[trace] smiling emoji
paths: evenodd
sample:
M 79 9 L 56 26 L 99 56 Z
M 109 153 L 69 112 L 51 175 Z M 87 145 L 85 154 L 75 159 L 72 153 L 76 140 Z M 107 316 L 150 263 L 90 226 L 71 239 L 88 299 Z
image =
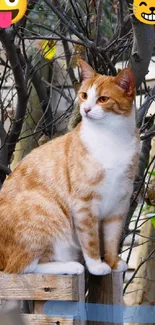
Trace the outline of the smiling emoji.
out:
M 138 0 L 134 0 L 133 5 L 133 11 L 136 18 L 143 23 L 148 24 L 154 25 L 155 23 L 155 0 L 150 0 L 144 1 Z
M 20 20 L 24 15 L 26 11 L 27 7 L 27 0 L 0 0 L 0 28 L 6 28 Z

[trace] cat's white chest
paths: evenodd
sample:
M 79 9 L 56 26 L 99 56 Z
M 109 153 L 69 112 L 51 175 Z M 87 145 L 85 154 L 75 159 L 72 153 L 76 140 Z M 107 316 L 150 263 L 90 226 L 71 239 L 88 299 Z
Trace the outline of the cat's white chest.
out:
M 109 169 L 105 169 L 105 176 L 104 181 L 100 184 L 96 190 L 101 194 L 102 198 L 103 199 L 99 202 L 95 202 L 93 207 L 94 209 L 94 213 L 97 213 L 98 217 L 101 218 L 120 214 L 125 213 L 126 209 L 128 209 L 129 200 L 132 193 L 133 187 L 133 185 L 131 181 L 123 174 L 123 169 L 119 170 L 119 167 Z
M 137 142 L 135 137 L 125 132 L 121 134 L 120 129 L 118 134 L 110 130 L 104 129 L 106 130 L 97 129 L 97 127 L 91 128 L 87 125 L 83 129 L 81 133 L 81 138 L 87 149 L 91 154 L 96 161 L 103 170 L 104 174 L 104 178 L 102 182 L 96 186 L 96 191 L 100 193 L 103 199 L 99 202 L 95 202 L 93 208 L 95 213 L 100 217 L 107 217 L 107 216 L 121 213 L 127 209 L 132 192 L 133 188 L 133 183 L 128 177 L 127 173 L 128 169 L 131 164 L 132 159 L 134 155 L 137 150 Z

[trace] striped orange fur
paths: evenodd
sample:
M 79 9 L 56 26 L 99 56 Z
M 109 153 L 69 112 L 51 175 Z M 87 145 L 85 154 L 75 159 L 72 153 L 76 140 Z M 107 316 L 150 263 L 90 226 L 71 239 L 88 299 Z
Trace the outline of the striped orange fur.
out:
M 98 275 L 110 273 L 112 268 L 118 271 L 123 271 L 127 266 L 118 259 L 118 247 L 123 225 L 131 197 L 138 158 L 139 143 L 136 131 L 134 109 L 132 105 L 135 94 L 134 79 L 131 69 L 125 69 L 116 77 L 111 77 L 99 75 L 85 62 L 81 60 L 80 64 L 83 77 L 83 81 L 78 95 L 82 117 L 82 121 L 72 132 L 51 141 L 34 150 L 21 161 L 5 182 L 0 194 L 0 270 L 5 272 L 12 273 L 34 272 L 39 273 L 64 273 L 73 274 L 83 272 L 83 266 L 78 263 L 78 257 L 81 250 L 88 268 L 91 273 Z M 99 225 L 103 220 L 103 227 L 105 254 L 105 262 L 101 261 L 99 238 Z

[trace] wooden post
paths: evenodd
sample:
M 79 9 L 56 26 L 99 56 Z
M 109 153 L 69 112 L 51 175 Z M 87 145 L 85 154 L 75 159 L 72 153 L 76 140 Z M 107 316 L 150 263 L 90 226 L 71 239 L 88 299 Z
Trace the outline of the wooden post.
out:
M 109 305 L 123 305 L 123 278 L 122 273 L 112 273 L 112 274 L 104 276 L 94 276 L 89 274 L 88 279 L 88 297 L 87 299 L 88 303 L 100 304 Z M 119 323 L 115 322 L 115 310 L 111 310 L 111 313 L 109 313 L 109 319 L 110 321 L 112 317 L 113 318 L 113 322 L 102 322 L 88 321 L 88 325 L 103 325 L 108 324 L 108 325 L 112 324 L 119 325 Z M 120 318 L 123 318 L 123 315 L 120 315 Z

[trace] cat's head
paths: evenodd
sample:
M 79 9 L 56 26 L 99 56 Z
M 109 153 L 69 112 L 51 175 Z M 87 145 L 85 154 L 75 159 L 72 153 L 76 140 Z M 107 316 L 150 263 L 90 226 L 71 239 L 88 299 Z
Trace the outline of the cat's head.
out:
M 79 64 L 81 69 L 83 81 L 78 93 L 78 98 L 80 106 L 80 112 L 82 117 L 97 120 L 102 120 L 108 115 L 110 116 L 111 114 L 115 115 L 128 116 L 131 114 L 133 100 L 135 96 L 135 83 L 133 74 L 130 68 L 123 69 L 116 77 L 107 76 L 96 73 L 85 61 L 81 60 L 80 59 Z
M 155 0 L 147 0 L 143 1 L 139 0 L 134 0 L 133 3 L 133 10 L 134 14 L 138 20 L 140 20 L 142 23 L 154 25 L 155 23 Z

